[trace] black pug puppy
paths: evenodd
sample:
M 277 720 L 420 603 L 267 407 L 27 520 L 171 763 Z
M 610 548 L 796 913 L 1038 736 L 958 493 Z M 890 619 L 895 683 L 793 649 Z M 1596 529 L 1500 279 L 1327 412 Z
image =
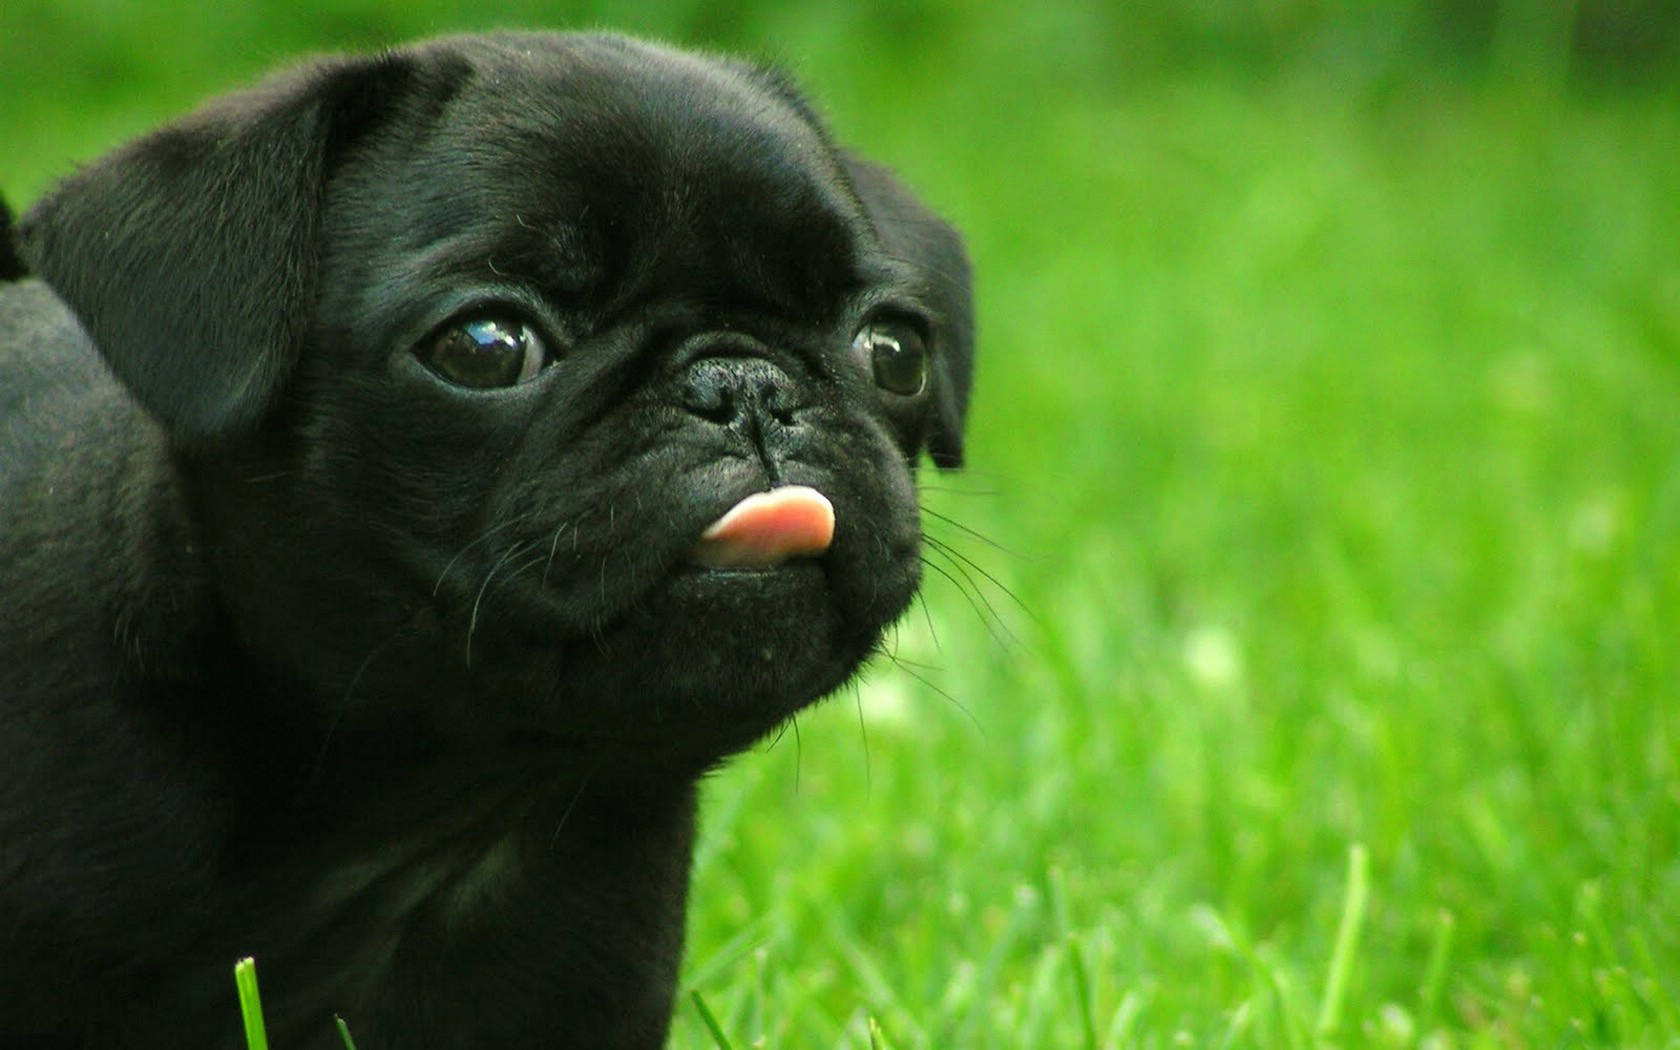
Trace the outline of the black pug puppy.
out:
M 665 1039 L 679 963 L 697 778 L 848 680 L 910 600 L 920 578 L 916 459 L 957 466 L 970 372 L 970 280 L 959 238 L 881 169 L 840 150 L 787 80 L 752 66 L 613 37 L 512 34 L 439 40 L 373 57 L 326 58 L 230 97 L 107 156 L 63 183 L 17 223 L 27 278 L 0 289 L 0 1047 L 230 1048 L 243 1045 L 229 967 L 246 953 L 260 961 L 270 1033 L 282 1048 L 338 1046 L 331 1016 L 343 1014 L 363 1048 L 657 1047 Z

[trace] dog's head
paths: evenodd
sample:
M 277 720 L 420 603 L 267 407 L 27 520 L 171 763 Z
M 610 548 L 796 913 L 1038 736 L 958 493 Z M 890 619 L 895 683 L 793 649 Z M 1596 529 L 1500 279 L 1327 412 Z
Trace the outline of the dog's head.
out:
M 786 80 L 756 68 L 605 36 L 509 35 L 444 40 L 372 58 L 330 58 L 219 102 L 89 167 L 36 206 L 22 225 L 29 262 L 72 307 L 119 378 L 174 446 L 235 646 L 335 723 L 491 738 L 529 734 L 651 763 L 705 763 L 745 744 L 848 679 L 912 598 L 921 565 L 914 468 L 924 450 L 942 467 L 959 465 L 972 350 L 968 269 L 958 237 L 884 170 L 841 151 Z

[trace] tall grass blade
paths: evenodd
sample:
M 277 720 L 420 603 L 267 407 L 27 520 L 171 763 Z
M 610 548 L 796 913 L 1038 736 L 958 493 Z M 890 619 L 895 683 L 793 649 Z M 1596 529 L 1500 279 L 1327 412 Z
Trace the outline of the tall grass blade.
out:
M 1317 1035 L 1322 1039 L 1330 1037 L 1339 1027 L 1344 999 L 1369 901 L 1369 861 L 1367 849 L 1361 843 L 1351 846 L 1349 857 L 1349 879 L 1334 945 L 1327 981 L 1316 1024 Z
M 1068 958 L 1082 1025 L 1084 1050 L 1099 1050 L 1099 1039 L 1094 1016 L 1089 979 L 1082 952 L 1077 938 L 1070 935 L 1067 939 Z
M 1439 916 L 1436 933 L 1425 970 L 1425 979 L 1422 987 L 1421 1016 L 1423 1031 L 1427 1032 L 1433 1029 L 1437 1021 L 1444 991 L 1455 932 L 1455 919 L 1449 911 L 1442 910 Z
M 732 1045 L 715 1017 L 697 989 L 690 993 L 691 1000 L 705 1026 L 719 1050 L 733 1050 Z
M 249 1050 L 269 1050 L 262 1013 L 254 959 L 244 958 L 236 963 L 234 970 L 245 1034 Z

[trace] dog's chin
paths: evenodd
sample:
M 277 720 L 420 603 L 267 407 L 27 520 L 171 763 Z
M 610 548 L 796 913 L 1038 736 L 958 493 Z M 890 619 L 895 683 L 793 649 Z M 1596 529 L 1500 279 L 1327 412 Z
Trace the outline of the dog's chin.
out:
M 526 667 L 516 676 L 526 682 L 517 697 L 519 727 L 631 764 L 704 766 L 753 743 L 846 682 L 875 648 L 883 627 L 900 613 L 915 584 L 906 580 L 902 601 L 872 603 L 866 612 L 849 607 L 846 590 L 831 578 L 832 566 L 820 559 L 798 559 L 774 567 L 721 569 L 681 564 L 598 632 L 559 643 L 526 633 L 517 652 L 504 650 L 497 657 Z

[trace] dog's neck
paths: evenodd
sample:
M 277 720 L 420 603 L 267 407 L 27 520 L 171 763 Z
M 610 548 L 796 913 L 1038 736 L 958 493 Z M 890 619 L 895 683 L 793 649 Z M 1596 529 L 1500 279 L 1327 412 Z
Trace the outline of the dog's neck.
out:
M 255 662 L 229 641 L 228 659 L 185 677 L 166 657 L 167 631 L 191 631 L 199 640 L 232 631 L 211 593 L 204 542 L 181 525 L 180 504 L 189 485 L 178 466 L 152 469 L 125 498 L 152 504 L 149 513 L 132 516 L 156 533 L 145 548 L 161 559 L 142 577 L 180 587 L 176 618 L 122 641 L 130 696 L 162 732 L 176 736 L 195 753 L 222 757 L 207 828 L 218 826 L 225 896 L 205 911 L 207 923 L 182 955 L 217 960 L 253 953 L 275 974 L 332 965 L 341 977 L 320 985 L 274 986 L 271 1017 L 296 1020 L 300 1034 L 340 1009 L 383 1031 L 403 1031 L 404 1017 L 383 1015 L 389 988 L 415 996 L 443 975 L 415 970 L 403 946 L 430 942 L 442 956 L 490 952 L 486 945 L 546 941 L 597 955 L 634 982 L 595 991 L 599 1002 L 649 998 L 633 1016 L 664 1018 L 680 950 L 694 822 L 695 776 L 623 778 L 579 750 L 540 738 L 465 741 L 405 724 L 387 709 L 377 723 L 336 716 L 330 698 L 279 668 Z M 604 913 L 636 927 L 605 942 L 593 924 Z M 311 999 L 321 986 L 355 990 L 356 1001 Z M 207 988 L 226 983 L 220 962 L 201 976 Z M 207 734 L 219 739 L 216 747 L 190 748 Z M 132 598 L 158 609 L 155 593 Z M 488 982 L 500 973 L 492 962 L 482 972 Z M 598 1008 L 586 1002 L 575 1006 L 578 1017 Z
M 348 742 L 341 759 L 333 757 L 285 819 L 280 836 L 251 835 L 236 898 L 228 903 L 240 939 L 223 950 L 254 954 L 274 973 L 330 968 L 336 1000 L 313 1000 L 313 986 L 286 987 L 276 980 L 275 1017 L 295 1019 L 291 1042 L 302 1046 L 337 1011 L 401 1045 L 423 1045 L 425 1032 L 407 1030 L 415 1022 L 388 1004 L 462 992 L 458 982 L 469 978 L 489 1011 L 533 975 L 517 971 L 515 960 L 543 957 L 557 946 L 593 960 L 589 979 L 553 993 L 577 1000 L 567 1009 L 584 1031 L 604 1031 L 629 1019 L 665 1019 L 681 945 L 694 821 L 693 784 L 628 789 L 583 779 L 552 779 L 535 792 L 539 771 L 515 761 L 499 769 L 463 756 L 424 763 L 374 761 L 359 770 Z M 427 959 L 477 959 L 483 966 L 438 968 Z

